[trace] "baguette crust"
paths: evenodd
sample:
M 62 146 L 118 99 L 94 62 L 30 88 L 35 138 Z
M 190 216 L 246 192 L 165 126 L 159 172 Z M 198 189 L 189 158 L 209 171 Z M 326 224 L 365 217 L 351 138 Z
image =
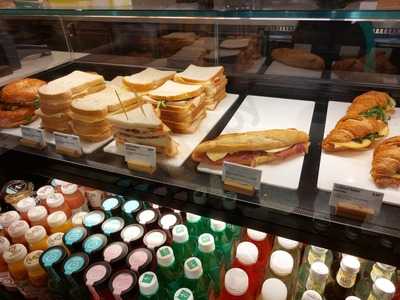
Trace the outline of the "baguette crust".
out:
M 371 109 L 377 107 L 383 108 L 388 113 L 394 113 L 394 108 L 390 102 L 391 97 L 387 93 L 376 91 L 370 91 L 358 96 L 357 96 L 347 110 L 347 114 L 352 115 L 358 115 L 366 112 Z
M 278 48 L 272 51 L 271 55 L 273 59 L 289 66 L 308 69 L 317 70 L 323 70 L 325 67 L 325 63 L 323 59 L 317 55 L 313 54 L 302 49 Z
M 7 85 L 2 89 L 1 94 L 1 101 L 5 103 L 13 104 L 26 105 L 30 105 L 37 99 L 38 95 L 38 91 L 40 87 L 46 84 L 46 82 L 38 79 L 28 78 L 23 79 L 15 81 Z
M 372 164 L 371 175 L 375 183 L 379 187 L 390 187 L 388 186 L 396 187 L 400 187 L 400 178 L 395 178 L 392 176 L 400 176 L 400 136 L 396 136 L 385 140 L 376 147 L 374 151 Z

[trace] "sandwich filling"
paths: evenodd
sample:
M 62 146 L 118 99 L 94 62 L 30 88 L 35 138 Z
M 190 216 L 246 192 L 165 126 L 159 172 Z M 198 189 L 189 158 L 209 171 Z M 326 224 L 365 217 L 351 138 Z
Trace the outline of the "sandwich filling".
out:
M 389 131 L 388 127 L 384 127 L 380 132 L 377 132 L 371 133 L 365 136 L 360 138 L 356 138 L 349 142 L 339 142 L 333 143 L 334 147 L 337 148 L 341 148 L 343 147 L 353 149 L 360 149 L 368 147 L 372 144 L 375 140 L 380 139 L 388 135 Z

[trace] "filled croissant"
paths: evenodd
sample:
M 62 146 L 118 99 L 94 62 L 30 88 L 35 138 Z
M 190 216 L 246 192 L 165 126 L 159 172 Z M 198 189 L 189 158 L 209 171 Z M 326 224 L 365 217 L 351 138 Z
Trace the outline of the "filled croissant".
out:
M 380 187 L 390 187 L 388 186 L 396 187 L 400 187 L 400 136 L 396 136 L 385 140 L 376 147 L 373 156 L 371 175 L 376 185 Z
M 322 148 L 327 152 L 332 152 L 348 150 L 360 150 L 368 148 L 375 140 L 382 138 L 388 135 L 389 131 L 388 126 L 384 121 L 377 119 L 360 116 L 346 116 L 338 122 L 336 126 L 327 136 L 323 141 Z

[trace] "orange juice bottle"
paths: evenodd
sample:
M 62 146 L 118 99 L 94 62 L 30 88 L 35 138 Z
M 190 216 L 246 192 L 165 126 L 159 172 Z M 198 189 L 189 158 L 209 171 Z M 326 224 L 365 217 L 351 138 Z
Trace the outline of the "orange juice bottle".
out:
M 48 238 L 47 233 L 44 227 L 40 225 L 36 225 L 29 229 L 25 234 L 25 238 L 28 244 L 30 251 L 41 250 L 46 250 L 48 247 Z
M 55 246 L 63 246 L 65 248 L 64 244 L 63 243 L 63 239 L 64 233 L 62 232 L 56 232 L 58 233 L 51 234 L 48 238 L 48 246 L 49 248 Z
M 8 227 L 7 231 L 12 241 L 12 243 L 16 244 L 20 243 L 21 244 L 27 245 L 27 243 L 25 237 L 25 232 L 29 229 L 29 225 L 26 221 L 20 220 L 14 222 Z
M 43 206 L 40 206 L 42 205 L 31 208 L 28 212 L 28 219 L 32 227 L 33 226 L 39 225 L 43 226 L 49 233 L 49 228 L 47 222 L 47 218 L 48 214 L 47 209 Z
M 39 262 L 40 255 L 45 251 L 41 250 L 35 250 L 27 255 L 24 260 L 24 265 L 26 269 L 28 274 L 29 282 L 35 287 L 45 287 L 47 284 L 47 274 L 43 268 L 41 266 Z
M 3 257 L 8 266 L 9 273 L 15 281 L 21 281 L 27 279 L 28 277 L 27 271 L 24 265 L 24 260 L 27 254 L 27 248 L 22 244 L 13 244 L 3 253 Z
M 57 211 L 52 213 L 47 217 L 47 222 L 50 228 L 50 232 L 52 233 L 61 232 L 65 233 L 66 232 L 73 227 L 70 219 L 68 219 L 66 214 L 62 211 Z
M 83 221 L 84 217 L 89 213 L 84 211 L 80 211 L 75 213 L 74 213 L 71 220 L 72 220 L 72 224 L 74 227 L 79 226 L 83 226 Z
M 84 197 L 81 192 L 78 188 L 78 185 L 74 184 L 66 184 L 61 186 L 61 191 L 67 204 L 71 209 L 71 210 L 87 210 L 87 206 L 85 209 L 85 201 Z
M 46 185 L 44 186 L 43 186 L 36 191 L 37 199 L 38 203 L 41 205 L 46 205 L 46 201 L 49 196 L 54 195 L 55 191 L 55 189 L 50 185 Z
M 10 246 L 10 243 L 6 237 L 0 237 L 0 273 L 5 272 L 6 272 L 8 268 L 7 267 L 7 263 L 4 261 L 3 254 Z
M 20 214 L 21 218 L 27 221 L 29 221 L 28 218 L 27 213 L 29 210 L 31 208 L 36 206 L 36 202 L 34 198 L 32 197 L 28 197 L 21 200 L 16 204 L 16 208 L 17 210 Z
M 18 220 L 20 220 L 20 216 L 18 212 L 14 211 L 8 211 L 0 215 L 0 224 L 7 233 L 7 228 L 14 222 Z
M 46 201 L 47 206 L 50 214 L 57 211 L 63 211 L 66 215 L 69 219 L 70 218 L 72 214 L 71 210 L 65 201 L 64 196 L 60 193 L 55 193 L 55 194 L 48 197 Z

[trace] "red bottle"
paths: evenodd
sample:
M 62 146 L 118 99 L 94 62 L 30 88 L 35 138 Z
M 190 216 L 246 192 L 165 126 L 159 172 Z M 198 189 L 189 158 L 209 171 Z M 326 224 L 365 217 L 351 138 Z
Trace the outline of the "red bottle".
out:
M 258 251 L 259 255 L 257 263 L 257 270 L 259 270 L 260 274 L 264 274 L 269 260 L 270 254 L 271 254 L 273 245 L 271 244 L 267 234 L 263 232 L 251 229 L 247 229 L 246 233 L 245 240 L 251 242 L 257 246 Z
M 224 282 L 224 287 L 221 295 L 220 300 L 251 300 L 256 299 L 250 294 L 249 290 L 250 286 L 249 285 L 249 279 L 245 271 L 241 269 L 237 268 L 232 268 L 226 272 Z

